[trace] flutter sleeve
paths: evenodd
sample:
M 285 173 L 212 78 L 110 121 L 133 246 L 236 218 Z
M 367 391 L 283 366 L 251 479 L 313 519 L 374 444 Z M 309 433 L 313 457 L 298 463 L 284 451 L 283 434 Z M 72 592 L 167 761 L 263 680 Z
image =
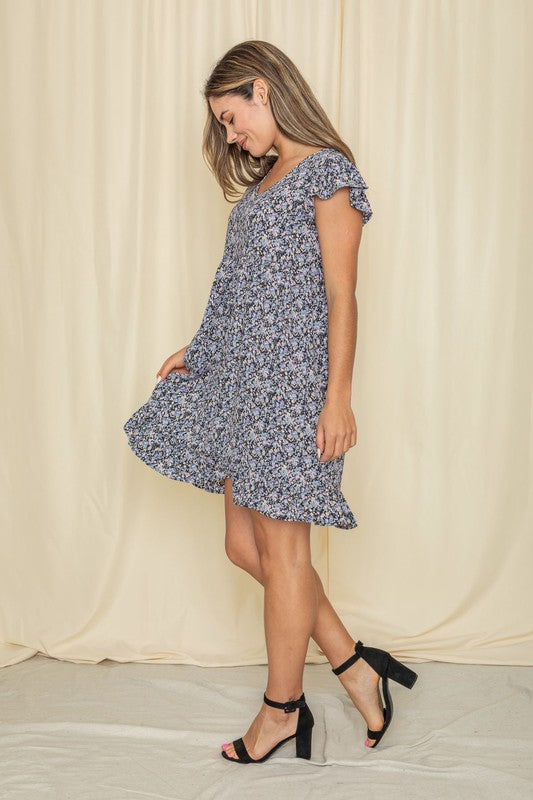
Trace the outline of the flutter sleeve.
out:
M 369 221 L 373 213 L 365 191 L 368 187 L 357 167 L 340 151 L 333 150 L 322 160 L 314 176 L 312 194 L 317 196 L 321 199 L 328 199 L 339 189 L 343 187 L 349 187 L 350 204 L 356 209 L 362 211 L 364 225 Z

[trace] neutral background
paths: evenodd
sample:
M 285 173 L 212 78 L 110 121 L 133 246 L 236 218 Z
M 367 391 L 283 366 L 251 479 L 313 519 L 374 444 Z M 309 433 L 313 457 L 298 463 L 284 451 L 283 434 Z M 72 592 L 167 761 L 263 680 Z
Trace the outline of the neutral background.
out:
M 337 610 L 354 637 L 408 660 L 520 665 L 533 664 L 533 605 L 530 580 L 533 551 L 532 459 L 533 281 L 531 266 L 532 106 L 529 102 L 533 5 L 525 0 L 422 0 L 164 1 L 3 0 L 0 4 L 0 215 L 2 346 L 1 468 L 0 665 L 14 664 L 38 653 L 73 662 L 134 661 L 216 665 L 265 664 L 261 585 L 228 561 L 224 549 L 224 498 L 154 473 L 131 453 L 122 424 L 148 398 L 163 359 L 189 342 L 199 325 L 222 248 L 230 206 L 201 157 L 201 140 L 206 111 L 200 89 L 216 60 L 233 44 L 252 37 L 272 41 L 296 62 L 355 156 L 375 215 L 364 231 L 359 260 L 359 324 L 352 404 L 358 426 L 358 444 L 346 455 L 343 490 L 360 524 L 353 530 L 312 528 L 313 561 Z M 308 662 L 325 662 L 311 641 Z

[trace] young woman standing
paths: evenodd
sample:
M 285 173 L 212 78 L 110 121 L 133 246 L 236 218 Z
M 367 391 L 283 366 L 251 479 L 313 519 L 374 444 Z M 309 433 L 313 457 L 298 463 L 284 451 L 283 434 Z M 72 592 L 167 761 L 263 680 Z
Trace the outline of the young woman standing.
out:
M 309 759 L 314 719 L 303 694 L 303 670 L 310 636 L 324 652 L 368 726 L 366 746 L 376 746 L 390 723 L 393 711 L 387 681 L 388 677 L 411 688 L 417 675 L 386 652 L 354 641 L 327 599 L 320 579 L 311 562 L 310 523 L 353 530 L 358 524 L 340 489 L 345 452 L 356 444 L 356 424 L 350 401 L 357 328 L 356 274 L 362 227 L 372 216 L 364 182 L 351 154 L 293 62 L 273 44 L 255 39 L 235 45 L 216 64 L 203 89 L 208 112 L 202 150 L 226 197 L 235 196 L 235 184 L 247 188 L 230 213 L 223 257 L 216 272 L 201 326 L 189 345 L 167 358 L 158 372 L 159 381 L 150 398 L 124 425 L 132 449 L 148 466 L 173 479 L 190 482 L 207 491 L 225 493 L 226 551 L 230 559 L 257 579 L 264 587 L 264 618 L 268 663 L 268 679 L 262 706 L 244 736 L 222 746 L 222 757 L 245 764 L 266 760 L 281 744 L 295 737 L 297 755 Z M 379 677 L 383 677 L 384 703 L 379 692 Z

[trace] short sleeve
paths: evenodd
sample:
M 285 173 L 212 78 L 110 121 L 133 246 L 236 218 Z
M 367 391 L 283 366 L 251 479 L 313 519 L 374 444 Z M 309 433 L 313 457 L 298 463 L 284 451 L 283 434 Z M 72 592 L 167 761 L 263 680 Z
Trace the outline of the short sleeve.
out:
M 363 215 L 363 225 L 369 221 L 373 213 L 365 191 L 368 187 L 357 167 L 341 152 L 331 149 L 319 163 L 314 175 L 312 195 L 316 195 L 321 199 L 328 199 L 339 189 L 343 187 L 350 187 L 350 204 L 356 209 L 361 211 Z

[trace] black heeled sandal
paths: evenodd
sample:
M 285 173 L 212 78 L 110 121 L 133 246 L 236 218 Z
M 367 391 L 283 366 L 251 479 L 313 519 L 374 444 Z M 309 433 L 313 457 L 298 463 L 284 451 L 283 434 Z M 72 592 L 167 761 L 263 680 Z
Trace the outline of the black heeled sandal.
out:
M 364 646 L 362 642 L 358 641 L 355 646 L 355 653 L 340 665 L 332 670 L 337 676 L 355 662 L 361 656 L 382 678 L 384 702 L 384 723 L 381 730 L 375 732 L 367 727 L 367 738 L 376 740 L 373 744 L 368 746 L 370 750 L 376 747 L 390 724 L 393 714 L 393 707 L 392 698 L 389 692 L 388 683 L 388 677 L 411 690 L 418 676 L 414 671 L 392 657 L 390 653 L 381 649 Z
M 222 750 L 221 755 L 228 760 L 237 763 L 258 763 L 263 762 L 272 755 L 275 750 L 290 739 L 296 737 L 296 757 L 310 759 L 311 753 L 312 728 L 314 724 L 314 718 L 306 702 L 304 692 L 301 696 L 298 700 L 290 700 L 284 703 L 270 700 L 264 693 L 264 702 L 272 707 L 283 708 L 286 713 L 292 712 L 300 708 L 296 732 L 280 741 L 269 751 L 259 759 L 254 759 L 248 754 L 242 737 L 232 742 L 238 758 L 231 757 Z

